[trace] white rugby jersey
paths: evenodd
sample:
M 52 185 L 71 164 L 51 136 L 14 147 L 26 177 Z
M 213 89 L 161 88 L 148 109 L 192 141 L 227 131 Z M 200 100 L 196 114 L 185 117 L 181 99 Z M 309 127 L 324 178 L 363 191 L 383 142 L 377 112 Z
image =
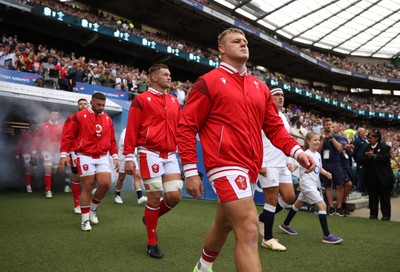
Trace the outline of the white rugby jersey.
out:
M 286 167 L 287 163 L 291 163 L 292 162 L 291 158 L 285 155 L 280 149 L 276 148 L 266 136 L 264 132 L 262 130 L 263 150 L 264 154 L 263 155 L 263 160 L 262 167 Z M 280 111 L 279 112 L 279 116 L 280 116 L 287 131 L 290 132 L 290 126 L 285 115 Z
M 304 152 L 313 157 L 316 164 L 316 166 L 313 172 L 309 173 L 305 173 L 306 169 L 296 162 L 296 164 L 299 168 L 300 178 L 300 189 L 305 192 L 306 191 L 310 191 L 318 189 L 316 188 L 321 188 L 321 184 L 319 174 L 320 174 L 320 170 L 322 167 L 321 155 L 317 152 L 313 152 L 308 149 Z

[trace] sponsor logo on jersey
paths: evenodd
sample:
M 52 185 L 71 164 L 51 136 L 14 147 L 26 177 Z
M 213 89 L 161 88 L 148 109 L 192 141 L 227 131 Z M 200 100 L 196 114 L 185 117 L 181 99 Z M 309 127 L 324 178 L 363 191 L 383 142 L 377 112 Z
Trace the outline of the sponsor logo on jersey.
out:
M 240 175 L 239 175 L 234 179 L 236 180 L 234 180 L 237 186 L 240 190 L 245 190 L 247 189 L 247 185 L 246 178 L 244 176 Z
M 103 128 L 100 124 L 96 124 L 95 127 L 97 136 L 100 136 L 101 132 L 102 132 Z
M 226 78 L 221 78 L 221 80 L 225 85 L 226 83 Z

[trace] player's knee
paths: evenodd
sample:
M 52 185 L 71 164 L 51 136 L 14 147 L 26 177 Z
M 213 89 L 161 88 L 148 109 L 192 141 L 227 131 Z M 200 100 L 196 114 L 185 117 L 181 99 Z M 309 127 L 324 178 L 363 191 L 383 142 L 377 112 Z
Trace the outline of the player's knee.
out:
M 322 201 L 318 203 L 317 206 L 320 212 L 321 211 L 326 211 L 326 205 L 324 201 Z
M 166 182 L 163 184 L 165 192 L 167 193 L 170 192 L 180 192 L 182 190 L 183 184 L 182 180 L 173 180 Z
M 240 230 L 241 231 L 235 231 L 236 239 L 237 240 L 243 242 L 241 243 L 246 243 L 250 244 L 257 243 L 258 239 L 258 225 L 257 220 L 250 220 L 246 223 L 241 225 Z
M 167 202 L 170 207 L 174 207 L 180 203 L 182 199 L 182 195 L 180 191 L 176 191 L 172 192 L 166 192 L 166 198 Z
M 268 196 L 264 199 L 266 199 L 266 203 L 275 207 L 277 206 L 278 200 L 278 196 L 276 195 L 266 195 Z
M 157 192 L 162 191 L 163 186 L 162 183 L 162 178 L 160 177 L 155 177 L 157 178 L 153 178 L 145 180 L 144 181 L 144 182 L 146 189 L 147 192 Z
M 288 204 L 290 204 L 294 202 L 295 200 L 295 196 L 294 192 L 291 192 L 291 193 L 283 195 L 282 196 L 283 201 Z

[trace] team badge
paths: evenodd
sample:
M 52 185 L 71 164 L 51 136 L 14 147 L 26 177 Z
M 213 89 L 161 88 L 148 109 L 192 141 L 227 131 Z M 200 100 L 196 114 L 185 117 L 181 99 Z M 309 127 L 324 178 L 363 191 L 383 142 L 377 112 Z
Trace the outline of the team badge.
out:
M 245 190 L 247 189 L 247 185 L 246 178 L 244 176 L 240 175 L 239 175 L 234 179 L 236 180 L 234 180 L 237 186 L 240 190 Z
M 89 167 L 87 164 L 85 164 L 81 167 L 85 170 L 83 171 L 88 171 Z
M 159 165 L 158 164 L 154 164 L 152 167 L 153 174 L 154 173 L 158 173 L 159 171 Z
M 257 87 L 255 88 L 259 89 L 259 82 L 255 81 L 253 81 L 253 84 Z

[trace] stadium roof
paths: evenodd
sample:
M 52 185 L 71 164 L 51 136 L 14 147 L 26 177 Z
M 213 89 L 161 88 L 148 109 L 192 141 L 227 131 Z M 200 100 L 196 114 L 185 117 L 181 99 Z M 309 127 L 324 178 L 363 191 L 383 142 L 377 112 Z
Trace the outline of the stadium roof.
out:
M 400 1 L 396 0 L 272 0 L 212 0 L 232 10 L 233 14 L 237 13 L 254 22 L 292 41 L 308 45 L 335 51 L 343 54 L 368 57 L 390 58 L 400 52 Z

